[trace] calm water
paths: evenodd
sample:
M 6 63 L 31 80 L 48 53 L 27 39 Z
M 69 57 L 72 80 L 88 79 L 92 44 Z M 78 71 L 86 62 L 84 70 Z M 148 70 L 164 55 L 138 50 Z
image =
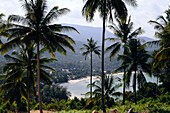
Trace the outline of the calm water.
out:
M 71 98 L 74 98 L 75 96 L 79 98 L 84 97 L 86 96 L 84 94 L 89 91 L 89 88 L 87 88 L 87 84 L 89 84 L 90 80 L 90 79 L 88 76 L 87 78 L 83 78 L 78 80 L 71 80 L 67 83 L 62 83 L 61 85 L 67 88 L 69 92 L 70 90 L 71 94 Z M 155 77 L 149 78 L 151 77 L 146 76 L 147 82 L 155 82 L 156 84 L 157 79 Z M 122 73 L 118 73 L 120 74 L 115 74 L 116 77 L 122 78 Z M 117 90 L 121 92 L 122 92 L 123 88 L 124 87 L 121 87 Z M 99 78 L 93 77 L 93 81 L 94 81 Z M 127 90 L 131 90 L 132 92 L 132 90 L 131 86 L 129 89 L 125 89 Z

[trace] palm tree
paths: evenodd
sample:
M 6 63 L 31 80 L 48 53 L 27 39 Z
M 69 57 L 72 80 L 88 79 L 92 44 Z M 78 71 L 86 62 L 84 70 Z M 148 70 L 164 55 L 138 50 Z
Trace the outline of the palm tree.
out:
M 64 47 L 68 48 L 75 52 L 74 48 L 73 48 L 72 44 L 75 44 L 75 41 L 70 37 L 62 33 L 70 31 L 74 31 L 78 32 L 75 28 L 68 26 L 63 26 L 60 24 L 52 24 L 53 20 L 57 19 L 61 16 L 69 12 L 69 9 L 65 8 L 61 9 L 60 10 L 58 6 L 53 7 L 47 14 L 46 8 L 47 10 L 46 1 L 47 0 L 22 0 L 23 4 L 23 7 L 26 12 L 25 17 L 17 15 L 10 15 L 8 19 L 9 24 L 7 24 L 12 26 L 13 27 L 6 28 L 2 34 L 0 35 L 4 35 L 9 37 L 7 43 L 2 46 L 0 50 L 1 50 L 3 54 L 5 52 L 8 50 L 17 46 L 21 43 L 34 42 L 36 43 L 37 47 L 37 67 L 38 83 L 38 87 L 39 103 L 40 113 L 42 113 L 41 97 L 40 92 L 40 78 L 39 49 L 40 45 L 45 46 L 54 57 L 54 53 L 56 50 L 61 53 L 65 55 L 66 55 L 66 50 Z
M 143 73 L 143 72 L 148 73 L 149 73 L 150 77 L 151 75 L 151 69 L 150 64 L 147 63 L 149 57 L 150 59 L 150 56 L 140 43 L 140 41 L 136 39 L 131 39 L 130 41 L 129 39 L 127 46 L 126 46 L 127 48 L 124 55 L 118 55 L 119 59 L 124 59 L 122 60 L 126 61 L 126 65 L 116 70 L 120 70 L 125 67 L 127 68 L 127 73 L 126 80 L 127 78 L 126 83 L 128 87 L 129 87 L 132 74 L 133 74 L 132 72 L 134 71 L 133 80 L 133 90 L 135 94 L 135 104 L 136 102 L 136 79 L 138 82 L 138 87 L 141 88 L 144 84 L 146 81 L 145 77 Z
M 159 16 L 156 20 L 156 21 L 151 20 L 148 22 L 154 25 L 154 29 L 156 29 L 155 35 L 159 40 L 154 41 L 146 43 L 147 44 L 151 45 L 156 44 L 160 46 L 160 48 L 156 55 L 155 54 L 154 60 L 154 64 L 153 62 L 154 68 L 161 67 L 162 70 L 166 65 L 168 62 L 170 58 L 170 38 L 169 40 L 170 34 L 170 6 L 169 9 L 165 11 L 166 17 L 162 16 Z
M 127 17 L 125 20 L 119 19 L 121 18 L 116 18 L 116 20 L 118 24 L 119 25 L 114 24 L 109 26 L 110 29 L 113 30 L 114 35 L 118 38 L 109 38 L 106 40 L 114 41 L 118 41 L 112 44 L 112 45 L 106 48 L 106 52 L 111 51 L 110 55 L 110 59 L 112 59 L 116 54 L 117 53 L 119 52 L 120 48 L 123 48 L 124 50 L 124 55 L 125 53 L 125 45 L 126 45 L 128 40 L 133 38 L 141 34 L 142 34 L 143 31 L 140 26 L 139 28 L 133 31 L 132 32 L 133 28 L 133 22 L 131 22 L 131 18 L 130 16 L 128 20 Z M 123 83 L 123 104 L 125 104 L 125 82 L 126 68 L 124 67 Z M 124 61 L 123 65 L 126 65 L 126 61 Z
M 23 84 L 25 83 L 26 91 L 27 95 L 28 107 L 28 113 L 30 112 L 29 97 L 30 93 L 32 93 L 35 91 L 36 81 L 36 75 L 35 77 L 37 61 L 36 60 L 36 53 L 34 53 L 35 49 L 35 44 L 29 46 L 25 46 L 21 45 L 20 47 L 20 51 L 18 52 L 16 51 L 12 52 L 12 55 L 14 56 L 6 55 L 5 54 L 5 58 L 11 62 L 9 63 L 7 63 L 4 67 L 4 73 L 7 73 L 5 77 L 5 82 L 3 87 L 7 87 L 6 86 L 6 83 L 7 85 L 9 81 L 13 83 L 14 81 L 14 84 L 18 82 L 23 82 Z M 51 84 L 50 75 L 44 70 L 50 70 L 55 71 L 54 69 L 48 66 L 44 65 L 46 63 L 52 62 L 57 60 L 53 59 L 45 58 L 40 58 L 40 67 L 41 65 L 40 72 L 42 77 L 41 78 L 44 82 L 50 85 Z M 40 50 L 41 55 L 46 49 L 44 48 Z M 20 89 L 22 89 L 25 90 L 24 87 Z M 6 91 L 11 92 L 6 89 Z M 25 95 L 21 95 L 21 96 L 25 96 L 26 97 Z M 3 89 L 5 88 L 1 88 Z
M 127 10 L 125 5 L 123 1 L 121 0 L 82 0 L 85 1 L 85 4 L 82 10 L 82 14 L 86 17 L 86 20 L 91 21 L 93 20 L 94 15 L 97 10 L 98 10 L 103 21 L 103 25 L 102 42 L 102 51 L 101 60 L 102 80 L 102 86 L 104 87 L 104 52 L 105 36 L 105 31 L 106 21 L 109 19 L 111 22 L 113 19 L 113 10 L 115 10 L 115 16 L 118 16 L 122 18 L 126 17 L 127 13 Z M 104 113 L 106 112 L 104 102 L 104 89 L 103 87 L 102 89 L 102 105 L 103 111 Z M 124 0 L 134 6 L 138 5 L 136 4 L 136 0 Z
M 115 96 L 120 96 L 121 94 L 120 92 L 116 92 L 117 89 L 123 85 L 120 83 L 121 81 L 121 79 L 117 77 L 118 78 L 116 78 L 112 76 L 104 76 L 105 78 L 104 77 L 105 82 L 104 87 L 104 97 L 106 98 L 107 102 L 109 102 L 109 98 Z M 88 86 L 92 87 L 90 86 L 94 87 L 94 89 L 93 94 L 95 99 L 98 99 L 95 101 L 101 101 L 102 90 L 100 89 L 102 89 L 101 84 L 101 77 L 100 80 L 97 80 L 92 83 L 93 84 L 88 84 Z M 118 84 L 115 84 L 115 82 L 119 82 Z M 90 92 L 85 93 L 88 95 L 89 93 Z M 106 104 L 109 105 L 109 103 Z
M 26 92 L 26 83 L 25 85 L 26 81 L 26 78 L 21 78 L 23 79 L 19 79 L 16 83 L 15 80 L 10 79 L 9 81 L 9 79 L 4 82 L 1 86 L 0 90 L 2 95 L 4 95 L 3 99 L 2 100 L 3 103 L 5 104 L 9 101 L 11 105 L 12 105 L 15 101 L 17 106 L 16 110 L 17 108 L 17 113 L 20 111 L 20 107 L 22 102 L 21 103 L 21 98 L 22 96 L 26 97 L 27 93 Z
M 84 51 L 82 55 L 85 56 L 85 61 L 86 59 L 86 58 L 90 53 L 90 64 L 91 68 L 90 75 L 90 84 L 92 84 L 92 57 L 93 53 L 97 54 L 99 57 L 100 59 L 100 50 L 101 52 L 100 48 L 99 50 L 100 46 L 97 46 L 97 40 L 96 42 L 92 39 L 94 38 L 89 38 L 91 39 L 87 39 L 88 44 L 83 44 L 84 47 L 80 48 L 80 50 L 86 50 L 85 53 Z M 91 94 L 90 95 L 91 100 L 92 98 L 92 87 L 91 85 L 90 90 Z

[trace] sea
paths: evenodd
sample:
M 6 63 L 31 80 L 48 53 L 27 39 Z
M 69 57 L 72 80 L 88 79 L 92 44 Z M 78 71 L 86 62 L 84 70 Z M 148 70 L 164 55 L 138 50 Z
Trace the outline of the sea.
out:
M 70 80 L 66 83 L 59 84 L 62 86 L 66 88 L 67 88 L 68 91 L 71 92 L 71 97 L 70 97 L 71 99 L 75 97 L 75 96 L 79 98 L 86 98 L 86 95 L 85 95 L 88 91 L 89 93 L 89 90 L 91 89 L 87 88 L 87 84 L 88 85 L 90 81 L 90 77 L 85 77 L 87 78 L 83 78 L 75 80 Z M 145 73 L 146 77 L 145 75 L 147 82 L 152 82 L 156 83 L 157 79 L 158 78 L 151 76 L 153 77 L 150 77 L 146 74 Z M 114 74 L 108 74 L 108 76 L 112 76 L 121 78 L 122 80 L 123 74 L 124 73 L 118 73 Z M 99 77 L 97 76 L 93 76 L 92 81 L 94 82 L 95 80 L 99 80 Z M 121 87 L 116 90 L 120 92 L 124 91 L 123 90 L 123 87 Z M 126 91 L 131 91 L 129 90 L 133 91 L 131 85 L 130 88 L 126 89 Z

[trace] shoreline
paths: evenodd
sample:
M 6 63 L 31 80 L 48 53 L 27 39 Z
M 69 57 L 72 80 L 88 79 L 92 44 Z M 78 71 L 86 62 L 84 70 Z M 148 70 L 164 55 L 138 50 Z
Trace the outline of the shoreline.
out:
M 71 80 L 67 80 L 69 81 L 65 83 L 76 83 L 84 81 L 90 80 L 90 76 L 86 76 L 88 77 L 85 77 L 77 79 Z M 119 77 L 123 76 L 123 72 L 119 72 L 121 73 L 109 74 L 106 75 L 110 76 L 121 76 Z M 99 78 L 99 76 L 92 76 L 92 79 L 95 80 Z
M 70 80 L 66 83 L 76 83 L 84 81 L 90 80 L 90 76 L 86 76 L 88 77 L 84 77 L 79 79 Z M 99 76 L 92 76 L 92 78 L 93 80 L 98 79 Z
M 78 79 L 68 80 L 69 81 L 64 83 L 76 83 L 84 81 L 86 81 L 90 80 L 90 76 L 86 76 L 88 77 L 83 77 Z M 107 76 L 113 76 L 118 77 L 122 77 L 124 72 L 118 72 L 120 73 L 111 74 L 107 74 Z M 92 76 L 92 79 L 95 80 L 99 78 L 101 76 Z M 134 73 L 133 71 L 132 73 Z M 144 74 L 145 74 L 145 73 L 144 72 Z

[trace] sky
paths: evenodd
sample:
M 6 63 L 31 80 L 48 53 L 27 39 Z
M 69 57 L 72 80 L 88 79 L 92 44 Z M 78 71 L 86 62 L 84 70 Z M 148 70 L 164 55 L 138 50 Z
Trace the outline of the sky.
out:
M 168 5 L 170 5 L 170 0 L 137 0 L 138 5 L 139 6 L 135 8 L 128 6 L 128 12 L 130 16 L 131 14 L 131 18 L 134 23 L 134 29 L 140 27 L 142 27 L 143 28 L 145 32 L 144 32 L 143 36 L 148 36 L 146 37 L 154 38 L 154 34 L 155 30 L 153 29 L 153 25 L 149 24 L 148 21 L 151 20 L 156 20 L 157 17 L 163 14 L 166 9 L 168 9 Z M 61 17 L 57 20 L 56 21 L 55 23 L 64 23 L 81 25 L 97 27 L 102 27 L 102 20 L 99 16 L 97 12 L 95 15 L 93 23 L 92 21 L 91 23 L 86 21 L 85 17 L 82 16 L 81 11 L 84 4 L 83 0 L 47 0 L 48 10 L 49 10 L 54 6 L 58 6 L 61 8 L 67 8 L 71 10 L 68 14 Z M 20 0 L 0 0 L 0 13 L 4 13 L 6 16 L 7 17 L 12 14 L 20 15 L 24 15 L 24 10 L 22 9 Z M 107 25 L 110 25 L 108 22 Z

